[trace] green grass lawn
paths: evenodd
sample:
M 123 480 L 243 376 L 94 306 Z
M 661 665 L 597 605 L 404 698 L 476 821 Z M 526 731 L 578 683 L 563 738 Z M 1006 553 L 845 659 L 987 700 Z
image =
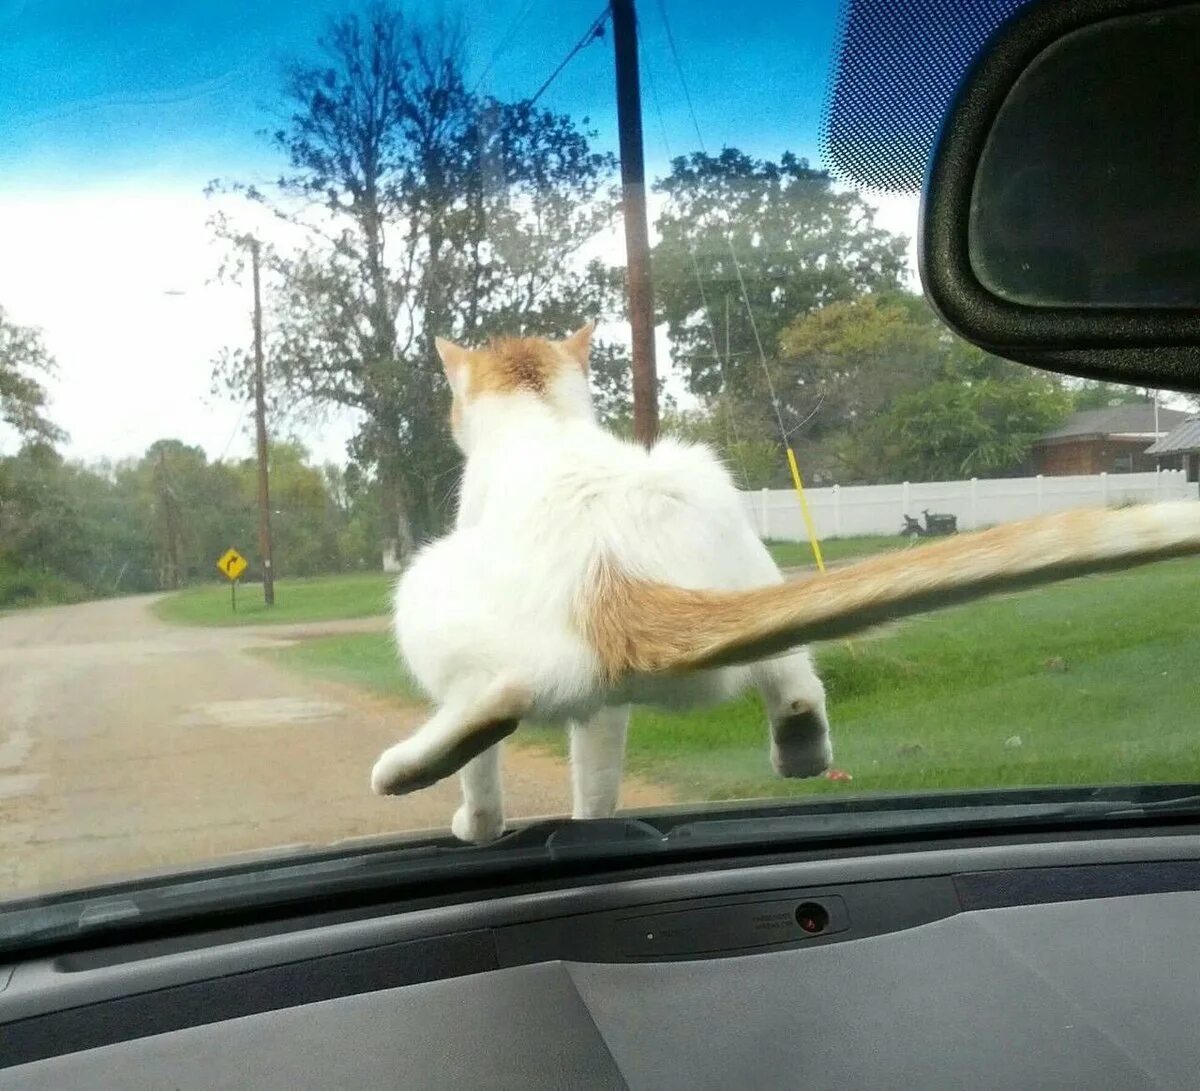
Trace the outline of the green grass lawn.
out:
M 832 538 L 821 542 L 822 557 L 827 563 L 852 560 L 905 547 L 913 544 L 896 534 L 895 536 L 868 536 L 848 538 Z M 807 542 L 791 542 L 767 541 L 767 546 L 777 563 L 782 567 L 816 567 L 811 545 Z
M 380 572 L 281 580 L 275 583 L 275 605 L 269 609 L 263 602 L 261 584 L 249 584 L 238 588 L 236 615 L 231 610 L 228 585 L 207 584 L 188 588 L 160 600 L 156 607 L 158 615 L 164 620 L 176 623 L 202 625 L 238 625 L 303 622 L 376 616 L 388 612 L 394 576 Z
M 162 619 L 174 623 L 214 626 L 306 622 L 382 615 L 390 609 L 390 593 L 395 577 L 382 571 L 356 574 L 280 580 L 276 584 L 276 604 L 270 610 L 263 604 L 261 585 L 253 584 L 238 587 L 237 613 L 232 612 L 228 585 L 212 583 L 191 587 L 162 599 L 155 609 Z M 868 555 L 908 544 L 897 536 L 833 539 L 823 545 L 825 558 L 832 561 Z M 813 567 L 812 551 L 807 543 L 771 542 L 767 546 L 781 567 Z
M 1095 577 L 959 608 L 905 623 L 881 635 L 819 648 L 818 661 L 829 688 L 837 766 L 853 775 L 852 783 L 780 780 L 769 769 L 764 715 L 754 695 L 714 710 L 678 715 L 638 712 L 630 735 L 629 766 L 643 777 L 670 785 L 688 800 L 801 795 L 831 792 L 1200 779 L 1200 688 L 1195 673 L 1200 653 L 1200 561 L 1188 559 L 1109 576 Z M 297 669 L 366 686 L 383 694 L 408 694 L 387 636 L 355 635 L 309 641 L 275 654 Z M 565 752 L 562 732 L 528 729 L 522 736 Z
M 263 656 L 291 669 L 332 681 L 361 686 L 378 694 L 408 701 L 417 701 L 422 699 L 399 661 L 393 640 L 389 634 L 350 634 L 306 639 L 284 647 L 260 652 Z

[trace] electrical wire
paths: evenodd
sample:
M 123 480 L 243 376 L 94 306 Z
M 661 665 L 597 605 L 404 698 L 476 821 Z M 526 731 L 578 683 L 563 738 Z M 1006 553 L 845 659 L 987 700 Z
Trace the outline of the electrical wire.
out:
M 549 76 L 527 101 L 529 105 L 533 105 L 548 88 L 571 60 L 584 48 L 593 41 L 603 37 L 603 25 L 610 15 L 610 6 L 606 4 L 594 21 Z

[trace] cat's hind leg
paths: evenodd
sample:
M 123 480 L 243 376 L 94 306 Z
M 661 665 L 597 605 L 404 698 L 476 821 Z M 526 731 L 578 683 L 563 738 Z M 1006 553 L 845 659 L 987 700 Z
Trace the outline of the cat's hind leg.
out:
M 380 756 L 372 770 L 371 787 L 379 795 L 402 795 L 424 788 L 452 774 L 514 731 L 531 706 L 532 696 L 528 688 L 510 676 L 501 676 L 468 688 L 460 688 L 413 735 L 387 750 Z
M 502 743 L 497 743 L 469 761 L 460 772 L 463 800 L 453 817 L 451 827 L 453 834 L 460 840 L 473 843 L 489 842 L 500 836 L 504 829 L 504 810 L 501 777 L 501 757 Z
M 603 708 L 585 723 L 573 723 L 571 729 L 571 760 L 573 795 L 573 818 L 580 819 L 612 817 L 618 805 L 627 731 L 630 714 L 628 706 Z
M 771 739 L 771 760 L 775 771 L 782 777 L 813 777 L 829 769 L 832 757 L 824 687 L 816 673 L 807 648 L 796 652 L 757 664 L 752 669 L 753 677 L 761 692 L 767 709 Z

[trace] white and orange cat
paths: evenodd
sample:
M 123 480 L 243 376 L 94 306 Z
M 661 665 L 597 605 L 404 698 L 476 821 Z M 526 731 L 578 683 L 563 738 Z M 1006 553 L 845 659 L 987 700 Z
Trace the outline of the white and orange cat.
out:
M 818 578 L 787 583 L 754 531 L 728 473 L 709 449 L 665 437 L 649 451 L 606 433 L 595 421 L 587 380 L 590 324 L 563 341 L 501 339 L 476 352 L 439 340 L 438 347 L 453 394 L 452 428 L 467 459 L 456 528 L 421 551 L 400 580 L 395 597 L 395 630 L 403 658 L 437 710 L 413 735 L 382 753 L 372 772 L 372 788 L 379 794 L 405 794 L 462 770 L 463 800 L 451 827 L 462 840 L 483 841 L 499 836 L 505 825 L 498 744 L 524 720 L 570 725 L 575 817 L 610 817 L 617 805 L 630 704 L 680 707 L 724 701 L 750 685 L 759 688 L 767 707 L 773 767 L 784 777 L 814 776 L 827 768 L 832 756 L 823 688 L 804 645 L 981 595 L 1200 550 L 1200 503 L 1182 502 L 1119 510 L 1076 511 L 1006 526 L 867 561 Z

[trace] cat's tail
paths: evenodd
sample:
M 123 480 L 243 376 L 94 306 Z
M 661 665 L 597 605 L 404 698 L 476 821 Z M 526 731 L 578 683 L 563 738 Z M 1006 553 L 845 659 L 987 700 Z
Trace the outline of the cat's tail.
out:
M 888 554 L 808 579 L 742 591 L 691 590 L 633 579 L 610 563 L 599 563 L 580 619 L 610 683 L 632 673 L 678 672 L 754 661 L 802 644 L 850 635 L 891 620 L 994 594 L 1187 554 L 1200 553 L 1200 503 L 1184 501 L 1112 510 L 1078 510 L 1028 520 Z

